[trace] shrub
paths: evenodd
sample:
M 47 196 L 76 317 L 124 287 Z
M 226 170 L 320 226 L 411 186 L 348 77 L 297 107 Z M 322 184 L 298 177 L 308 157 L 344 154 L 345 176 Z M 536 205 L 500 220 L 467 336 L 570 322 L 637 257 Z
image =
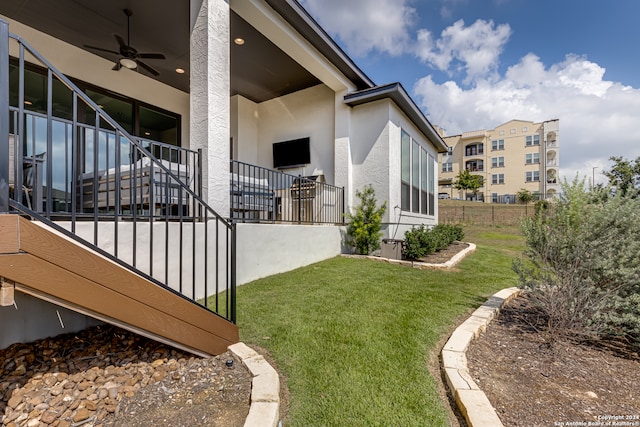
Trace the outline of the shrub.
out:
M 564 182 L 561 197 L 545 212 L 523 221 L 522 227 L 527 246 L 525 254 L 529 260 L 516 262 L 514 268 L 520 278 L 520 286 L 526 289 L 534 301 L 548 316 L 547 329 L 551 341 L 563 336 L 578 336 L 586 338 L 600 338 L 617 334 L 640 345 L 640 311 L 634 301 L 640 300 L 640 243 L 637 238 L 640 233 L 640 203 L 632 198 L 619 196 L 602 202 L 594 202 L 594 196 L 586 189 L 584 181 L 575 180 L 570 184 Z
M 377 208 L 377 201 L 372 186 L 366 185 L 362 191 L 356 191 L 356 196 L 360 199 L 360 203 L 356 208 L 356 213 L 347 215 L 348 222 L 346 243 L 353 246 L 359 254 L 368 254 L 380 247 L 381 227 L 381 221 L 386 209 L 386 202 Z
M 405 258 L 410 259 L 418 259 L 435 252 L 445 249 L 451 244 L 456 241 L 462 240 L 464 233 L 460 225 L 439 224 L 430 229 L 421 225 L 405 232 L 405 239 L 403 249 Z

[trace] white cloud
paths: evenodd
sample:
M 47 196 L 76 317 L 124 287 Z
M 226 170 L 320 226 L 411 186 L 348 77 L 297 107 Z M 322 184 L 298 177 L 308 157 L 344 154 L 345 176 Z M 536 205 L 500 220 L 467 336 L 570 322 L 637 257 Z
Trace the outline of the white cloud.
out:
M 443 30 L 438 40 L 434 40 L 432 34 L 427 30 L 423 29 L 418 31 L 415 52 L 420 59 L 443 71 L 451 71 L 451 67 L 466 74 L 465 83 L 470 83 L 479 78 L 485 77 L 495 72 L 499 63 L 499 58 L 502 51 L 511 34 L 511 30 L 508 24 L 501 24 L 496 27 L 493 21 L 478 20 L 466 28 L 463 20 L 459 20 Z
M 409 5 L 414 0 L 302 0 L 302 4 L 318 21 L 325 30 L 332 35 L 337 37 L 345 44 L 348 51 L 355 56 L 363 56 L 374 50 L 397 56 L 406 50 L 410 40 L 408 29 L 413 25 L 416 17 L 416 10 Z
M 432 122 L 445 128 L 450 135 L 465 131 L 493 128 L 513 118 L 538 121 L 560 118 L 560 147 L 561 175 L 570 179 L 578 172 L 591 179 L 593 167 L 597 167 L 596 182 L 603 182 L 601 172 L 608 167 L 608 157 L 616 155 L 632 158 L 640 157 L 640 130 L 637 114 L 640 109 L 640 90 L 604 79 L 605 69 L 583 57 L 568 54 L 564 61 L 547 67 L 534 54 L 529 54 L 508 69 L 504 76 L 499 79 L 479 79 L 473 87 L 466 89 L 451 80 L 441 84 L 435 82 L 431 76 L 423 77 L 413 89 Z

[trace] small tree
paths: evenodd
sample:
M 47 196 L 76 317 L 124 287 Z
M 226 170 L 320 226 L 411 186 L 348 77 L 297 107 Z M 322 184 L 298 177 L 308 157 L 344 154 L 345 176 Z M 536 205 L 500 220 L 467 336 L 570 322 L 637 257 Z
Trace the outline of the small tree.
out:
M 359 254 L 368 254 L 380 247 L 381 227 L 381 221 L 386 209 L 386 202 L 377 208 L 377 201 L 375 196 L 375 192 L 371 185 L 366 185 L 362 191 L 356 191 L 356 195 L 360 200 L 360 204 L 357 206 L 354 214 L 347 214 L 348 223 L 346 243 L 354 247 Z
M 466 192 L 470 190 L 475 196 L 481 186 L 482 188 L 483 182 L 482 177 L 478 175 L 474 175 L 467 169 L 459 172 L 452 184 L 453 188 L 465 191 L 465 199 L 466 197 Z
M 628 195 L 633 196 L 637 194 L 640 183 L 640 156 L 634 160 L 628 160 L 622 157 L 614 156 L 609 159 L 615 163 L 610 170 L 602 172 L 609 180 L 609 185 L 612 189 L 614 193 L 624 196 Z
M 517 192 L 516 196 L 519 203 L 526 204 L 532 201 L 534 197 L 533 193 L 532 192 L 528 190 L 523 188 Z

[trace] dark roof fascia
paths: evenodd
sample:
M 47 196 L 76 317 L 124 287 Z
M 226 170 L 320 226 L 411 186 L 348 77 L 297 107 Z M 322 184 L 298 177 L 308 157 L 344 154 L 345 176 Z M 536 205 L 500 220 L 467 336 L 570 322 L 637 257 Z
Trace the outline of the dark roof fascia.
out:
M 299 33 L 324 56 L 346 77 L 360 90 L 376 86 L 373 82 L 348 56 L 296 0 L 263 0 L 280 15 Z
M 386 85 L 379 86 L 345 95 L 344 102 L 351 107 L 383 99 L 391 99 L 401 110 L 416 126 L 434 145 L 440 154 L 448 151 L 448 147 L 442 138 L 408 94 L 400 83 L 394 83 Z

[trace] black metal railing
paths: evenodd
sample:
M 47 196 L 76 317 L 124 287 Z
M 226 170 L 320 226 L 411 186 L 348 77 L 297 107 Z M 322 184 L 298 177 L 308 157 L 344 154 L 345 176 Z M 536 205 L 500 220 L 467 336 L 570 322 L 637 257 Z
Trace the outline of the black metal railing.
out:
M 230 218 L 237 222 L 293 223 L 304 224 L 344 224 L 344 189 L 325 183 L 323 175 L 309 176 L 305 177 L 293 175 L 237 161 L 231 161 L 230 170 Z
M 215 212 L 200 197 L 201 180 L 200 153 L 178 147 L 134 138 L 85 94 L 20 37 L 10 33 L 7 22 L 0 20 L 0 94 L 9 94 L 9 47 L 15 47 L 18 66 L 11 71 L 16 97 L 12 106 L 9 96 L 0 96 L 0 213 L 14 213 L 27 215 L 44 223 L 125 267 L 235 323 L 235 227 Z M 45 112 L 33 112 L 25 108 L 25 59 L 27 54 L 46 69 Z M 72 106 L 71 119 L 55 117 L 53 89 L 55 83 L 57 98 L 62 87 Z

